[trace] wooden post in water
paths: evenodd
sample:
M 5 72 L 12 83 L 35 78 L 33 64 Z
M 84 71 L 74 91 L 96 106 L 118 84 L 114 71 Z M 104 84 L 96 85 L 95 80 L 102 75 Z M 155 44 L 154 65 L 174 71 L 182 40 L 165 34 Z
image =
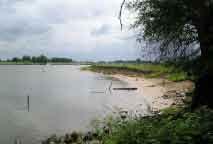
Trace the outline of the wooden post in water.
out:
M 27 109 L 29 113 L 30 105 L 30 99 L 28 94 L 27 99 Z
M 112 85 L 112 80 L 111 82 L 108 89 L 111 94 L 112 90 L 111 92 Z
M 14 142 L 14 144 L 22 144 L 21 140 L 18 138 L 16 138 Z

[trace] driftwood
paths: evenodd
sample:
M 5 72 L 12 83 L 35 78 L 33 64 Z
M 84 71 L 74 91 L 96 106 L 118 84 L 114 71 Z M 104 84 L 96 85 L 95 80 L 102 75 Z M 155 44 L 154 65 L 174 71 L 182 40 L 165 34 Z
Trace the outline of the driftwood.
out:
M 30 98 L 28 94 L 27 99 L 27 109 L 29 113 L 30 107 Z
M 106 92 L 100 91 L 91 91 L 91 93 L 104 93 Z
M 16 138 L 14 142 L 14 144 L 22 144 L 21 140 L 18 138 Z
M 139 88 L 113 88 L 113 90 L 129 90 L 127 91 L 133 90 L 131 91 L 136 90 Z

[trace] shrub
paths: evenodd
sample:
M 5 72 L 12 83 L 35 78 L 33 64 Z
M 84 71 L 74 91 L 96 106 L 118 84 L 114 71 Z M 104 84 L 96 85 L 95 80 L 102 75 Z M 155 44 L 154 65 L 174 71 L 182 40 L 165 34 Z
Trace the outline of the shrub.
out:
M 172 109 L 164 111 L 162 115 L 153 116 L 137 119 L 132 119 L 125 121 L 117 118 L 117 120 L 112 120 L 110 126 L 111 134 L 106 134 L 102 133 L 103 143 L 108 144 L 209 144 L 213 143 L 213 111 L 206 108 L 202 108 L 194 112 L 185 111 L 177 112 L 177 108 L 173 111 Z

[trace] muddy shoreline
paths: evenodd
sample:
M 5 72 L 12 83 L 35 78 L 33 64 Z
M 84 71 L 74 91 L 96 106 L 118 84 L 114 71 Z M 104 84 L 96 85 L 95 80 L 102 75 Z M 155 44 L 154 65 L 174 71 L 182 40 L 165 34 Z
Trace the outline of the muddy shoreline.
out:
M 114 75 L 110 75 L 111 77 L 116 78 L 122 81 L 127 82 L 130 86 L 131 87 L 137 88 L 137 93 L 142 96 L 146 98 L 146 99 L 149 103 L 152 110 L 153 111 L 158 111 L 163 109 L 168 108 L 174 105 L 181 105 L 186 96 L 186 93 L 192 91 L 194 85 L 191 81 L 173 82 L 164 79 L 156 78 L 151 79 L 140 77 L 133 77 L 121 74 L 116 74 Z

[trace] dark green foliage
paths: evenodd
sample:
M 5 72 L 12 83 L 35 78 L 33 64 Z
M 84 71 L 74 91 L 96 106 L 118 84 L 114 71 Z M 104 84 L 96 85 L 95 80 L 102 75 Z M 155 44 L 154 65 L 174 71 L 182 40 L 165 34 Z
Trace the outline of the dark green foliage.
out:
M 29 56 L 25 55 L 26 56 L 21 57 L 23 58 L 15 57 L 10 60 L 9 58 L 7 61 L 1 61 L 0 65 L 1 64 L 15 64 L 13 63 L 18 64 L 30 64 L 28 65 L 33 64 L 46 64 L 47 62 L 54 63 L 71 63 L 72 61 L 72 59 L 70 58 L 56 57 L 52 58 L 48 58 L 48 57 L 44 55 L 36 56 L 31 56 L 33 57 Z
M 48 58 L 45 55 L 40 55 L 41 56 L 35 57 L 34 55 L 32 58 L 29 59 L 28 57 L 28 62 L 32 62 L 32 63 L 40 63 L 40 64 L 46 64 L 48 62 Z M 22 59 L 23 62 L 25 62 L 26 60 L 24 60 L 24 57 Z M 25 59 L 26 59 L 26 58 Z
M 136 61 L 136 63 L 141 63 L 141 59 L 139 58 L 137 58 Z
M 30 62 L 31 61 L 31 57 L 26 55 L 22 57 L 22 61 L 25 62 Z
M 84 134 L 74 132 L 61 137 L 58 137 L 54 135 L 42 142 L 42 144 L 51 144 L 52 141 L 56 144 L 62 144 L 60 143 L 68 144 L 77 143 L 82 144 L 86 143 L 90 144 L 94 143 L 101 144 L 213 144 L 213 110 L 209 109 L 205 107 L 202 107 L 193 112 L 192 112 L 187 108 L 169 108 L 162 111 L 161 114 L 151 116 L 141 117 L 131 117 L 121 118 L 121 116 L 109 116 L 102 120 L 94 120 L 92 124 L 93 130 Z
M 72 59 L 68 58 L 60 58 L 54 57 L 53 59 L 52 57 L 50 61 L 53 62 L 59 63 L 62 62 L 72 62 Z
M 148 41 L 152 43 L 156 43 L 156 42 L 160 43 L 160 50 L 162 55 L 180 55 L 180 56 L 192 53 L 189 51 L 200 52 L 195 50 L 188 48 L 191 46 L 194 44 L 200 44 L 200 43 L 204 37 L 208 37 L 208 33 L 212 33 L 208 30 L 211 29 L 213 23 L 211 22 L 212 14 L 213 2 L 209 0 L 199 0 L 195 1 L 187 0 L 130 0 L 127 5 L 130 10 L 136 13 L 135 21 L 133 23 L 132 28 L 137 29 L 138 31 L 138 39 L 139 41 L 143 40 Z M 206 27 L 206 31 L 202 31 L 202 27 Z M 194 57 L 195 55 L 193 52 L 192 54 Z
M 44 55 L 41 55 L 37 57 L 33 56 L 32 58 L 29 56 L 23 56 L 21 62 L 25 62 L 34 63 L 46 64 L 48 62 L 48 58 Z
M 40 63 L 47 63 L 48 62 L 48 58 L 44 55 L 41 55 L 37 58 L 39 64 Z
M 115 63 L 109 64 L 101 64 L 93 65 L 85 69 L 87 69 L 97 72 L 101 72 L 109 74 L 116 74 L 114 73 L 125 74 L 135 76 L 144 76 L 148 78 L 165 78 L 172 81 L 173 81 L 194 80 L 196 77 L 194 70 L 194 68 L 192 64 L 188 62 L 180 61 L 182 62 L 174 63 L 169 62 L 161 63 L 123 63 L 119 64 Z
M 104 143 L 107 144 L 209 144 L 213 143 L 213 111 L 205 108 L 202 108 L 194 112 L 184 111 L 177 112 L 171 109 L 171 110 L 164 111 L 162 115 L 153 116 L 137 119 L 132 119 L 125 121 L 121 120 L 116 121 L 116 120 L 112 121 L 111 127 L 110 129 L 112 130 L 110 134 L 102 134 Z
M 21 59 L 17 57 L 13 57 L 15 58 L 12 58 L 12 62 L 16 62 L 16 63 L 21 61 Z
M 195 1 L 187 0 L 131 0 L 128 4 L 128 8 L 137 14 L 133 23 L 132 27 L 138 31 L 138 41 L 140 42 L 144 40 L 152 44 L 154 43 L 157 48 L 157 57 L 160 53 L 161 58 L 167 56 L 171 57 L 173 59 L 177 57 L 189 55 L 192 57 L 196 57 L 201 54 L 201 57 L 199 61 L 199 65 L 194 64 L 194 68 L 198 70 L 197 72 L 191 70 L 187 72 L 187 75 L 195 75 L 200 77 L 196 83 L 196 89 L 193 100 L 194 105 L 198 106 L 203 105 L 213 106 L 211 90 L 212 88 L 211 81 L 213 73 L 213 0 L 193 0 Z M 177 73 L 168 79 L 175 81 L 185 79 L 184 75 L 180 73 Z M 147 50 L 154 51 L 151 45 L 147 45 Z M 195 49 L 195 45 L 197 46 Z

